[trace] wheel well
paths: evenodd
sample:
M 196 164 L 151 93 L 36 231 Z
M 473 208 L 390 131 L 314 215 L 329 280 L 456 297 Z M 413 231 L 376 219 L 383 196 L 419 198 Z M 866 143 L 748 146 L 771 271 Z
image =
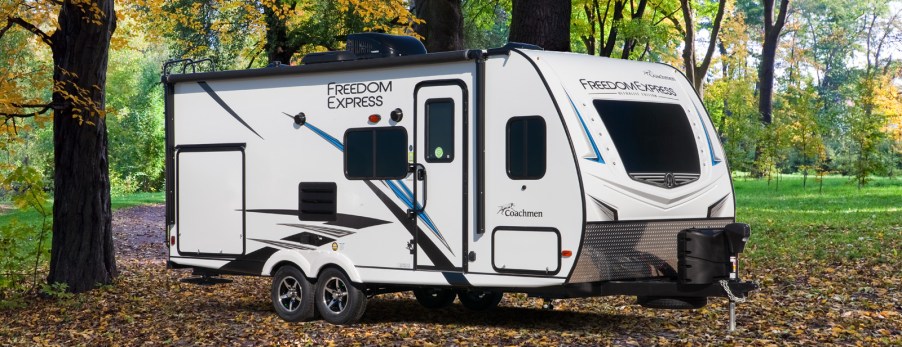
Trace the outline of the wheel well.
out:
M 322 273 L 331 268 L 331 269 L 335 269 L 339 271 L 345 275 L 346 277 L 350 278 L 345 270 L 338 265 L 334 263 L 330 263 L 323 266 L 322 266 L 317 274 L 317 278 L 321 277 Z
M 294 263 L 290 261 L 284 260 L 286 261 L 281 261 L 275 264 L 270 272 L 269 276 L 274 276 L 282 267 L 289 266 L 297 268 L 302 274 L 303 272 L 306 277 L 309 277 L 308 273 L 307 275 L 302 269 Z

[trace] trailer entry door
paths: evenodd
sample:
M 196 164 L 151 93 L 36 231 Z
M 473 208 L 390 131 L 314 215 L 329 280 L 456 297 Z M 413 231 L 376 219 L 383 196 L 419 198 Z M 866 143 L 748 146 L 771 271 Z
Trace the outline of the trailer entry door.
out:
M 465 196 L 466 192 L 468 149 L 465 131 L 468 120 L 466 88 L 461 80 L 422 82 L 416 90 L 414 162 L 425 167 L 426 177 L 425 181 L 411 181 L 424 189 L 417 189 L 415 201 L 426 204 L 424 211 L 417 216 L 417 225 L 423 233 L 417 233 L 415 260 L 415 269 L 455 270 L 462 271 L 464 263 L 468 205 Z

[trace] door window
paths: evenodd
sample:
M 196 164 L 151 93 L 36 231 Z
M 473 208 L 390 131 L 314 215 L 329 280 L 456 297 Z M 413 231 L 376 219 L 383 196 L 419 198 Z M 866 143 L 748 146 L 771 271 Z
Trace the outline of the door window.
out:
M 426 101 L 425 107 L 426 147 L 425 157 L 427 162 L 452 162 L 454 158 L 454 101 L 451 99 L 431 99 Z

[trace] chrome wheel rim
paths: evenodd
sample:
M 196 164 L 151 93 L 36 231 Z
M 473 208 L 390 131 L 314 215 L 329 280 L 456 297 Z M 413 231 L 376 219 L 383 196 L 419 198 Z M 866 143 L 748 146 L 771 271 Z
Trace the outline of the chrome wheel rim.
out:
M 299 281 L 293 277 L 289 276 L 283 279 L 280 283 L 278 292 L 279 296 L 279 302 L 282 307 L 289 312 L 294 312 L 300 308 L 303 294 L 303 290 Z
M 323 295 L 323 302 L 326 308 L 335 313 L 340 313 L 345 309 L 348 299 L 348 288 L 344 281 L 336 277 L 333 277 L 328 280 L 324 286 Z

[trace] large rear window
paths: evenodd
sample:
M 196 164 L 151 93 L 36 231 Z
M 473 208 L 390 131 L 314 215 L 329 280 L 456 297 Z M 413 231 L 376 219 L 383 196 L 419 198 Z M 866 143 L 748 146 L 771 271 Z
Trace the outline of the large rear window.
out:
M 620 155 L 627 172 L 631 174 L 642 173 L 671 173 L 700 174 L 700 169 L 696 143 L 687 117 L 681 106 L 676 104 L 605 100 L 595 100 L 594 104 Z

